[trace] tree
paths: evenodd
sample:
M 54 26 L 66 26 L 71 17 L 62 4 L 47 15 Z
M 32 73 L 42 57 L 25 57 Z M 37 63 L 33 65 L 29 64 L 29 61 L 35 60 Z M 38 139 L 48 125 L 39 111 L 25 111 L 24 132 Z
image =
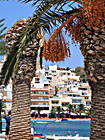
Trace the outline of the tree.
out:
M 101 139 L 99 140 L 105 139 L 105 133 L 104 126 L 105 128 L 104 119 L 104 114 L 100 116 L 100 112 L 104 112 L 105 107 L 104 106 L 105 100 L 105 96 L 104 92 L 105 92 L 104 86 L 105 82 L 104 77 L 105 79 L 105 51 L 104 53 L 105 45 L 105 41 L 104 37 L 105 33 L 105 0 L 74 0 L 70 1 L 64 0 L 55 0 L 51 1 L 47 0 L 28 0 L 30 1 L 24 0 L 19 0 L 27 3 L 32 1 L 35 6 L 37 3 L 37 7 L 33 16 L 30 20 L 25 29 L 25 32 L 21 34 L 21 38 L 17 43 L 20 50 L 24 50 L 22 49 L 25 48 L 27 40 L 29 43 L 30 41 L 30 36 L 38 31 L 39 27 L 40 28 L 44 31 L 50 32 L 51 30 L 54 26 L 52 25 L 57 25 L 58 28 L 55 30 L 54 34 L 50 37 L 49 41 L 44 43 L 44 45 L 43 56 L 47 59 L 45 60 L 56 61 L 64 60 L 64 58 L 68 56 L 68 48 L 66 48 L 66 43 L 62 34 L 63 30 L 64 27 L 66 30 L 72 38 L 73 42 L 77 42 L 80 43 L 80 48 L 82 53 L 84 57 L 85 69 L 87 76 L 87 78 L 91 87 L 92 91 L 92 98 L 91 129 L 91 140 Z M 75 3 L 80 4 L 78 5 L 80 6 L 76 7 Z M 17 56 L 18 60 L 20 55 Z M 21 42 L 21 45 L 18 43 Z
M 62 112 L 62 108 L 59 106 L 57 107 L 56 108 L 56 112 L 58 113 L 58 117 L 60 117 L 60 113 Z
M 84 113 L 85 112 L 85 108 L 84 104 L 79 104 L 77 108 L 77 114 L 78 112 L 81 118 L 81 113 Z
M 54 106 L 51 110 L 51 116 L 56 117 L 56 114 L 57 110 Z
M 6 45 L 8 52 L 7 60 L 5 62 L 2 68 L 2 72 L 1 73 L 2 75 L 1 80 L 3 85 L 7 85 L 10 76 L 11 77 L 12 76 L 13 87 L 12 106 L 12 112 L 11 127 L 10 134 L 11 140 L 16 140 L 20 139 L 21 140 L 25 139 L 26 140 L 30 140 L 31 138 L 31 122 L 30 97 L 31 81 L 35 74 L 38 51 L 39 46 L 41 46 L 40 41 L 41 32 L 34 36 L 32 36 L 31 41 L 29 44 L 27 41 L 26 47 L 27 47 L 23 52 L 22 50 L 21 55 L 19 59 L 19 63 L 18 67 L 16 66 L 18 61 L 15 61 L 18 59 L 16 55 L 20 53 L 16 51 L 19 51 L 17 45 L 16 47 L 16 42 L 17 42 L 20 36 L 21 32 L 23 32 L 27 22 L 26 19 L 21 19 L 23 20 L 18 21 L 14 26 L 9 29 L 5 37 L 6 41 Z M 14 66 L 13 68 L 14 63 L 17 68 L 14 68 Z M 5 69 L 7 68 L 8 70 Z
M 86 114 L 88 115 L 89 118 L 91 115 L 91 108 L 87 108 L 86 110 Z
M 36 108 L 38 115 L 39 119 L 40 117 L 41 108 L 39 107 Z
M 68 104 L 67 107 L 67 109 L 69 113 L 70 116 L 72 111 L 73 113 L 73 105 L 72 104 Z

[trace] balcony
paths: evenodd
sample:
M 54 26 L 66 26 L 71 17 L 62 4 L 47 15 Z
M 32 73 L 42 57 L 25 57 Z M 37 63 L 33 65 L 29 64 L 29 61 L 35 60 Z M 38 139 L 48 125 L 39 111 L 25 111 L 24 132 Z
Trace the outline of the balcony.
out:
M 49 98 L 47 97 L 31 97 L 31 101 L 49 101 Z
M 49 107 L 49 103 L 48 105 L 37 105 L 31 104 L 31 107 Z

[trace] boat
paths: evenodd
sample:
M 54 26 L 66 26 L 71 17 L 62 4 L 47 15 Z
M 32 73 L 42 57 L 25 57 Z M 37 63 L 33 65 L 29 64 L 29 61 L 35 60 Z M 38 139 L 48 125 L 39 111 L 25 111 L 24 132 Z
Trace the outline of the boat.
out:
M 56 119 L 55 122 L 61 122 L 63 120 L 61 119 Z
M 33 137 L 33 140 L 40 140 L 44 139 L 45 140 L 45 136 L 42 135 L 44 134 L 38 133 L 35 131 L 35 128 L 31 128 L 31 133 Z
M 69 136 L 71 135 L 67 136 L 62 136 L 50 135 L 46 135 L 46 136 L 45 140 L 90 140 L 90 138 L 88 137 L 83 137 L 78 135 L 74 136 Z
M 62 118 L 61 121 L 68 121 L 68 119 L 64 118 Z
M 40 122 L 35 122 L 38 124 L 45 124 L 50 122 L 38 121 Z
M 42 135 L 44 134 L 36 133 L 33 135 L 33 140 L 45 140 L 45 136 Z

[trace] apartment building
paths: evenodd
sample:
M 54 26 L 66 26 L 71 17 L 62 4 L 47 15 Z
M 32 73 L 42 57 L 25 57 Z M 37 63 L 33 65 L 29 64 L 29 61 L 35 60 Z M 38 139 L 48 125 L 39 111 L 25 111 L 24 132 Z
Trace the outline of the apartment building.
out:
M 49 110 L 50 104 L 49 106 L 50 101 L 49 97 L 50 99 L 49 90 L 47 89 L 40 89 L 32 88 L 31 91 L 31 110 L 35 112 L 37 114 L 40 109 L 40 114 L 49 114 L 50 113 Z
M 50 107 L 49 105 L 50 108 L 49 109 L 51 113 L 52 108 L 62 107 L 62 101 L 61 103 L 62 99 L 62 98 L 58 96 L 54 96 L 52 97 L 49 98 Z
M 86 107 L 89 108 L 91 108 L 91 93 L 92 95 L 90 87 L 88 83 L 89 82 L 85 83 L 81 83 L 79 89 L 79 91 L 81 95 L 81 97 L 85 98 L 83 99 Z
M 65 111 L 67 108 L 67 104 L 71 104 L 76 108 L 79 104 L 83 104 L 88 108 L 92 107 L 91 106 L 91 90 L 88 83 L 82 83 L 80 82 L 80 78 L 79 76 L 75 76 L 77 75 L 69 69 L 67 68 L 60 68 L 56 65 L 52 65 L 54 66 L 49 66 L 48 68 L 38 69 L 36 71 L 35 77 L 33 77 L 33 79 L 31 83 L 31 109 L 37 113 L 37 111 L 40 107 L 40 113 L 43 114 L 48 114 L 50 113 L 52 108 L 55 107 L 62 107 Z M 7 87 L 3 89 L 4 99 L 5 99 L 5 103 L 9 103 L 9 100 L 10 99 L 12 99 L 12 82 L 11 80 Z M 2 66 L 6 58 L 0 62 L 0 70 Z M 11 102 L 10 102 L 11 105 L 13 103 Z

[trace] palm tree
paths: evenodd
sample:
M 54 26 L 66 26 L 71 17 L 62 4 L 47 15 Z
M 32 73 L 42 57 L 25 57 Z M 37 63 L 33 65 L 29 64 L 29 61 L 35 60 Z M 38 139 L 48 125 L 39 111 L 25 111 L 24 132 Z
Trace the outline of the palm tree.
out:
M 77 111 L 79 114 L 81 118 L 81 113 L 84 113 L 85 112 L 85 108 L 84 104 L 79 104 L 77 108 Z
M 64 22 L 54 33 L 50 38 L 50 40 L 45 45 L 44 56 L 47 60 L 58 61 L 62 59 L 60 58 L 64 58 L 64 55 L 59 55 L 58 51 L 61 46 L 62 43 L 63 45 L 60 32 L 61 33 L 63 27 L 66 27 L 67 30 L 72 36 L 73 41 L 79 42 L 81 51 L 84 57 L 85 69 L 89 83 L 91 87 L 92 91 L 92 103 L 91 124 L 91 134 L 90 139 L 92 140 L 101 139 L 99 140 L 105 139 L 105 133 L 104 126 L 105 128 L 104 119 L 105 116 L 103 112 L 103 115 L 100 113 L 105 111 L 104 103 L 105 105 L 105 97 L 104 90 L 105 92 L 104 86 L 105 82 L 104 78 L 105 78 L 105 51 L 104 53 L 105 45 L 105 41 L 104 37 L 105 33 L 105 0 L 100 1 L 98 0 L 72 0 L 72 2 L 76 2 L 83 6 L 79 8 L 73 9 L 72 12 L 68 10 L 69 11 L 65 12 L 62 16 L 58 18 L 56 17 L 57 20 L 62 19 L 63 15 L 68 16 L 66 19 L 68 20 L 66 22 L 64 19 Z M 50 1 L 50 5 L 57 7 L 57 3 L 59 5 L 58 10 L 59 11 L 62 7 L 68 3 L 68 5 L 71 1 L 60 0 Z M 51 23 L 55 21 L 53 19 L 48 22 Z M 48 18 L 51 14 L 50 13 L 48 14 Z M 47 1 L 40 1 L 44 3 Z M 57 45 L 56 49 L 53 47 Z M 63 48 L 65 46 L 64 45 L 61 47 Z M 72 7 L 71 5 L 70 8 Z
M 64 26 L 66 30 L 72 38 L 73 42 L 79 42 L 81 51 L 84 57 L 85 69 L 87 76 L 87 78 L 91 87 L 92 91 L 92 98 L 91 131 L 91 140 L 101 139 L 105 139 L 105 131 L 103 128 L 105 127 L 104 120 L 104 113 L 103 114 L 100 112 L 104 112 L 105 107 L 104 108 L 105 99 L 104 88 L 105 80 L 104 82 L 105 74 L 105 51 L 104 53 L 105 45 L 105 41 L 104 37 L 105 33 L 105 0 L 100 0 L 102 1 L 96 0 L 51 0 L 53 1 L 45 0 L 20 0 L 18 1 L 22 1 L 26 3 L 31 2 L 33 2 L 33 6 L 34 5 L 38 4 L 35 12 L 33 16 L 28 23 L 24 31 L 25 32 L 21 34 L 21 38 L 18 40 L 17 45 L 20 51 L 18 52 L 21 52 L 25 47 L 27 42 L 30 42 L 30 36 L 31 36 L 36 33 L 40 28 L 44 31 L 50 32 L 53 26 L 53 25 L 57 25 L 58 28 L 50 38 L 49 41 L 44 43 L 44 49 L 43 56 L 47 59 L 45 60 L 56 61 L 64 60 L 64 58 L 68 56 L 68 48 L 66 48 L 66 43 L 63 36 L 62 36 L 61 32 L 63 32 L 63 30 Z M 21 54 L 17 55 L 18 61 L 21 55 Z M 16 69 L 18 65 L 15 65 L 15 69 Z M 79 6 L 76 5 L 79 4 Z
M 62 108 L 59 106 L 57 107 L 56 108 L 56 112 L 58 113 L 58 117 L 60 117 L 60 113 L 62 112 Z
M 18 72 L 16 68 L 14 71 L 11 68 L 18 58 L 16 57 L 17 53 L 17 46 L 14 45 L 19 38 L 21 33 L 22 32 L 23 32 L 27 22 L 26 19 L 21 19 L 23 20 L 18 21 L 14 26 L 9 29 L 5 37 L 6 41 L 6 45 L 8 52 L 8 54 L 7 59 L 2 68 L 2 79 L 1 77 L 2 84 L 7 85 L 9 79 L 9 75 L 10 77 L 12 75 L 13 83 L 13 94 L 12 111 L 11 128 L 10 132 L 11 140 L 30 140 L 31 138 L 31 126 L 30 99 L 30 95 L 31 81 L 35 74 L 38 49 L 40 45 L 40 37 L 42 33 L 41 32 L 35 36 L 32 36 L 31 41 L 29 44 L 27 41 L 26 47 L 27 47 L 22 53 L 19 61 L 20 61 L 19 65 L 18 66 Z M 14 72 L 13 75 L 12 74 L 12 72 Z M 5 69 L 8 68 L 8 70 Z
M 86 111 L 87 116 L 90 117 L 91 113 L 91 108 L 87 108 Z
M 39 107 L 36 108 L 38 115 L 39 119 L 40 117 L 41 108 Z
M 54 107 L 51 109 L 51 117 L 54 117 L 55 119 L 56 115 L 57 109 Z
M 68 104 L 67 106 L 67 110 L 68 110 L 70 116 L 71 116 L 71 112 L 73 112 L 73 105 L 72 104 Z

